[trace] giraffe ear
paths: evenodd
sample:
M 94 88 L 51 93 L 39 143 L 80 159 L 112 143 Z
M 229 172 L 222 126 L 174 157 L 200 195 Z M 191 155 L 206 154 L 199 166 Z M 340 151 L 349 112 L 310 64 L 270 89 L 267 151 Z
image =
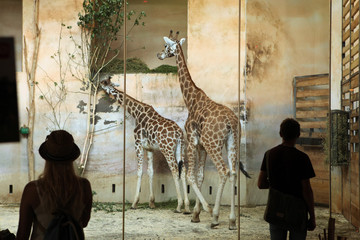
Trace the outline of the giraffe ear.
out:
M 182 46 L 182 45 L 185 41 L 187 39 L 183 38 L 179 41 L 181 46 Z
M 164 37 L 164 42 L 165 40 L 166 44 L 173 45 L 174 43 L 175 42 L 171 40 L 167 37 Z

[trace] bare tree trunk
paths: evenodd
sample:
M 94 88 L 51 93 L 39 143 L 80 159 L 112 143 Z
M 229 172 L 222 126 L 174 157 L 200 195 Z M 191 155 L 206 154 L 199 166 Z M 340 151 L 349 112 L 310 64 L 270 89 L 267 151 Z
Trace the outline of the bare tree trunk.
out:
M 27 82 L 29 91 L 29 107 L 27 108 L 28 114 L 28 126 L 30 130 L 29 132 L 27 145 L 28 165 L 29 169 L 28 170 L 29 182 L 35 179 L 34 155 L 33 146 L 33 137 L 35 121 L 35 90 L 36 84 L 35 77 L 37 65 L 39 45 L 40 43 L 40 30 L 38 27 L 38 20 L 39 0 L 34 0 L 34 43 L 32 56 L 31 63 L 31 69 L 29 69 L 28 51 L 25 36 L 24 39 L 25 67 L 26 69 Z

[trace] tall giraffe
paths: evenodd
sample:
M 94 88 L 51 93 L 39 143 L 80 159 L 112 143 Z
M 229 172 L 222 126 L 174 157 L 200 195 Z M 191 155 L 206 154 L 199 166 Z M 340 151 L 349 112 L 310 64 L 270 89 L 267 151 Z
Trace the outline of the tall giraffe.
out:
M 185 128 L 187 135 L 188 145 L 187 149 L 188 165 L 188 181 L 192 186 L 197 196 L 192 218 L 192 222 L 199 222 L 200 206 L 199 200 L 205 211 L 212 213 L 213 218 L 211 226 L 213 228 L 219 225 L 219 211 L 221 198 L 225 184 L 228 177 L 231 185 L 231 210 L 229 218 L 229 229 L 236 230 L 235 201 L 236 165 L 239 154 L 239 150 L 237 145 L 238 137 L 238 124 L 239 120 L 234 113 L 226 106 L 216 103 L 206 95 L 204 91 L 196 86 L 191 77 L 187 67 L 181 45 L 182 45 L 186 38 L 177 41 L 178 31 L 174 39 L 172 37 L 172 30 L 169 37 L 164 37 L 165 43 L 165 49 L 156 55 L 161 60 L 175 56 L 178 69 L 179 81 L 185 104 L 188 110 L 188 117 L 185 124 Z M 207 154 L 209 154 L 217 169 L 220 179 L 213 211 L 200 192 L 204 177 L 204 168 Z M 227 152 L 228 166 L 222 156 L 222 148 L 225 145 Z M 198 162 L 197 176 L 195 175 L 196 157 L 197 153 L 199 157 Z M 243 167 L 240 161 L 240 170 L 248 177 L 250 177 Z
M 132 208 L 136 209 L 139 198 L 142 174 L 142 169 L 144 158 L 144 153 L 146 150 L 148 162 L 149 188 L 150 189 L 149 206 L 154 209 L 155 205 L 155 197 L 154 197 L 152 184 L 153 178 L 153 150 L 160 150 L 166 159 L 174 179 L 177 194 L 178 204 L 175 212 L 180 213 L 183 202 L 180 189 L 179 179 L 181 178 L 183 186 L 185 208 L 183 213 L 190 213 L 188 196 L 186 189 L 186 170 L 184 164 L 183 165 L 185 156 L 184 151 L 185 149 L 183 133 L 180 127 L 173 121 L 165 118 L 156 112 L 152 106 L 141 102 L 127 95 L 126 96 L 126 108 L 129 113 L 136 121 L 136 126 L 134 130 L 135 146 L 138 164 L 137 169 L 137 174 L 138 178 L 135 196 L 134 200 L 132 204 Z M 114 87 L 116 85 L 110 81 L 111 77 L 101 81 L 101 86 L 106 93 L 116 99 L 120 105 L 123 105 L 124 97 L 124 93 Z

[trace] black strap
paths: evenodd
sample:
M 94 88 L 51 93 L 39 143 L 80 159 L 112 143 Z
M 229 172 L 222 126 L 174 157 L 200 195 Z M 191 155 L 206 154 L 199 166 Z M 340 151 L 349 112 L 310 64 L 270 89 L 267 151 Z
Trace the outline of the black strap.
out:
M 265 154 L 266 165 L 267 173 L 267 179 L 269 183 L 269 189 L 270 187 L 270 176 L 269 172 L 270 174 L 269 165 L 269 156 L 270 152 L 269 154 L 270 151 L 267 151 Z

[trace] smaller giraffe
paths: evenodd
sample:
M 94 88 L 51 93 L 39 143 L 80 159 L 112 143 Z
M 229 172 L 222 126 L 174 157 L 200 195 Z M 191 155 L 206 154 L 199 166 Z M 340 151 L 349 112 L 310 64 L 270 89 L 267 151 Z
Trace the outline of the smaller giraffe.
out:
M 160 150 L 166 159 L 174 180 L 178 199 L 178 204 L 175 212 L 180 213 L 183 202 L 180 187 L 180 177 L 182 181 L 184 194 L 185 214 L 190 214 L 189 201 L 186 189 L 186 169 L 184 165 L 184 160 L 185 156 L 184 152 L 185 146 L 183 133 L 180 127 L 173 121 L 165 118 L 155 111 L 153 107 L 126 95 L 126 108 L 130 115 L 132 115 L 136 121 L 136 126 L 134 130 L 135 146 L 138 164 L 137 174 L 138 178 L 135 197 L 131 207 L 136 210 L 139 198 L 142 174 L 142 169 L 145 150 L 147 154 L 148 164 L 149 186 L 150 191 L 149 204 L 151 208 L 155 208 L 155 197 L 154 197 L 152 184 L 153 178 L 153 150 Z M 124 99 L 124 93 L 113 86 L 115 86 L 111 81 L 109 76 L 108 79 L 101 81 L 101 86 L 106 93 L 116 99 L 120 105 L 123 105 Z

